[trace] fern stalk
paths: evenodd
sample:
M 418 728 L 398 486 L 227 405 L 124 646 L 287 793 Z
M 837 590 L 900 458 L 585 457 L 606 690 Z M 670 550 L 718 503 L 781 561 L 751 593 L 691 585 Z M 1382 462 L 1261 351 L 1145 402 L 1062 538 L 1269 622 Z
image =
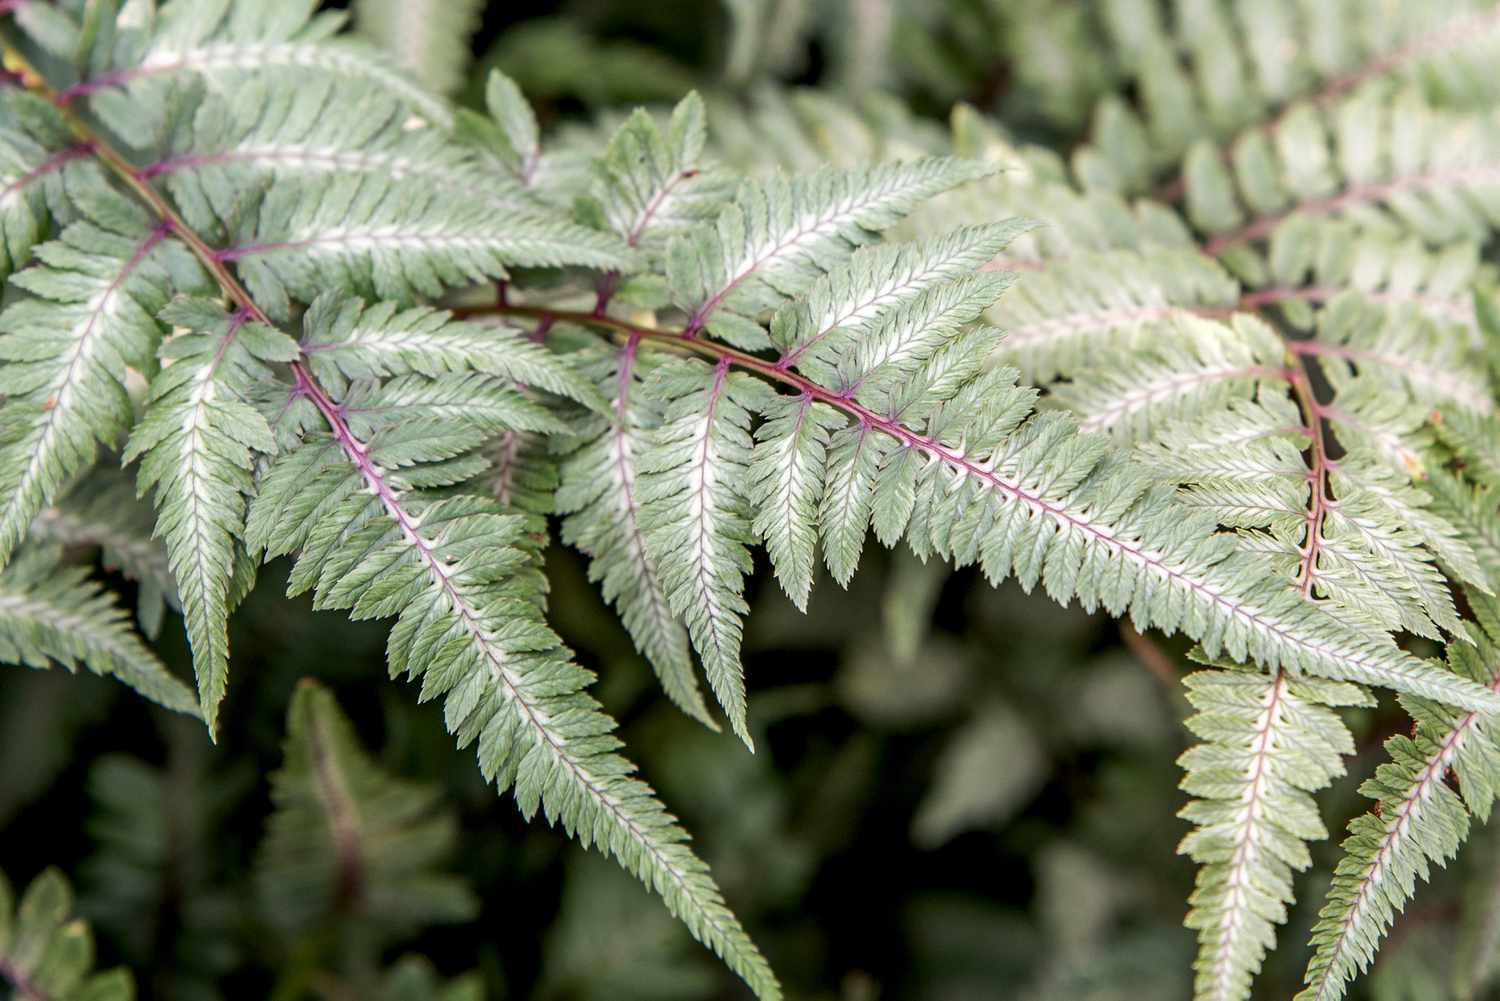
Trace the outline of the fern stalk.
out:
M 1231 615 L 1276 636 L 1291 647 L 1312 651 L 1309 641 L 1291 633 L 1245 604 L 1235 601 L 1207 583 L 1170 566 L 1134 544 L 1030 492 L 938 440 L 915 431 L 858 403 L 849 392 L 834 392 L 787 368 L 783 362 L 767 360 L 737 349 L 702 339 L 691 325 L 683 331 L 661 331 L 601 314 L 507 304 L 488 307 L 458 311 L 464 316 L 493 315 L 546 319 L 608 329 L 622 336 L 681 350 L 752 372 L 853 417 L 862 427 L 875 429 L 967 477 L 971 477 L 1080 532 L 1145 567 L 1199 594 Z M 1353 658 L 1343 662 L 1347 680 L 1382 682 L 1374 676 Z

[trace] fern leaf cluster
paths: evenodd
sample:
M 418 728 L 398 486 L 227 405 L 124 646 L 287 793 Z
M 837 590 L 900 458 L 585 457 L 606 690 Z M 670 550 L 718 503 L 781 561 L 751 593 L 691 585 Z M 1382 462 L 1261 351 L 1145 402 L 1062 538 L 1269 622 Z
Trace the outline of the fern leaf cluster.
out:
M 1337 998 L 1430 862 L 1446 859 L 1490 801 L 1496 567 L 1491 277 L 1478 256 L 1496 221 L 1500 152 L 1475 57 L 1496 27 L 1494 13 L 1454 1 L 1326 46 L 1295 43 L 1334 16 L 1315 3 L 1183 4 L 1171 26 L 1140 2 L 1103 5 L 1125 76 L 1139 83 L 1145 115 L 1108 100 L 1073 161 L 1013 143 L 974 111 L 960 109 L 947 136 L 890 110 L 767 96 L 710 142 L 704 100 L 690 94 L 667 116 L 637 110 L 586 154 L 550 142 L 514 83 L 493 74 L 485 114 L 458 110 L 299 0 L 177 0 L 159 5 L 5 3 L 4 46 L 26 89 L 0 95 L 0 264 L 13 286 L 0 318 L 0 655 L 11 662 L 109 673 L 214 729 L 233 687 L 227 622 L 265 560 L 290 557 L 289 593 L 357 619 L 389 619 L 388 673 L 412 681 L 499 789 L 636 875 L 762 998 L 780 997 L 778 982 L 672 816 L 624 755 L 585 669 L 548 624 L 544 545 L 553 512 L 672 702 L 706 725 L 755 742 L 741 650 L 757 548 L 795 607 L 806 610 L 819 570 L 847 588 L 874 539 L 1162 632 L 1196 641 L 1209 667 L 1191 677 L 1185 852 L 1202 866 L 1188 923 L 1199 931 L 1198 997 L 1245 998 L 1323 827 L 1313 795 L 1340 774 L 1353 743 L 1336 710 L 1369 704 L 1368 686 L 1396 690 L 1419 724 L 1370 784 L 1382 813 L 1356 822 L 1315 938 L 1309 997 Z M 267 846 L 268 892 L 394 911 L 421 897 L 434 920 L 470 917 L 474 902 L 430 868 L 452 837 L 426 792 L 387 777 L 362 753 L 326 691 L 297 693 Z M 183 611 L 198 694 L 163 669 L 108 593 L 60 556 L 61 545 L 92 547 L 140 582 L 148 632 L 164 600 Z M 404 4 L 357 3 L 360 28 L 443 91 L 475 5 L 431 5 L 433 36 L 406 32 Z M 397 970 L 385 994 L 435 990 L 425 971 Z M 104 464 L 119 464 L 156 514 L 126 500 Z M 1413 653 L 1407 635 L 1448 646 L 1446 665 Z M 400 834 L 425 850 L 385 853 Z M 1168 172 L 1182 182 L 1135 198 Z
M 72 915 L 73 903 L 72 890 L 60 872 L 51 868 L 37 877 L 17 900 L 9 882 L 0 876 L 0 977 L 19 998 L 50 998 L 66 1001 L 126 1001 L 134 997 L 134 985 L 129 973 L 123 969 L 94 973 L 94 941 L 88 924 Z

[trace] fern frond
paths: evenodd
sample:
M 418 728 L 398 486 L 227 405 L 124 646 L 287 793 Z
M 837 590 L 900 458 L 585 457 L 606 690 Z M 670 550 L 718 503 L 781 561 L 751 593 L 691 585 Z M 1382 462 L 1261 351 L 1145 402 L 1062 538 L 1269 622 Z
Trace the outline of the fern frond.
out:
M 197 105 L 189 119 L 169 130 L 164 146 L 140 171 L 146 179 L 162 179 L 184 216 L 198 229 L 211 233 L 223 218 L 233 217 L 236 201 L 270 181 L 302 185 L 330 175 L 374 176 L 392 181 L 423 184 L 497 211 L 535 210 L 535 202 L 521 186 L 486 168 L 475 152 L 437 129 L 407 129 L 407 107 L 379 89 L 344 79 L 319 78 L 289 86 L 284 80 L 256 79 L 237 87 L 234 100 L 210 99 Z M 355 105 L 361 110 L 357 116 L 347 113 Z
M 1500 46 L 1500 19 L 1484 0 L 1450 0 L 1386 10 L 1343 1 L 1216 5 L 1175 8 L 1168 23 L 1155 5 L 1121 4 L 1106 7 L 1107 35 L 1141 97 L 1138 114 L 1113 97 L 1101 103 L 1094 117 L 1093 145 L 1074 154 L 1074 166 L 1081 179 L 1098 186 L 1140 193 L 1152 178 L 1152 168 L 1176 164 L 1196 138 L 1209 136 L 1237 154 L 1255 140 L 1278 135 L 1285 125 L 1285 107 L 1300 101 L 1322 107 L 1365 85 L 1400 83 L 1418 88 L 1431 100 L 1462 106 L 1477 106 L 1494 98 L 1494 86 L 1485 69 Z
M 610 268 L 627 268 L 631 257 L 619 240 L 560 218 L 538 214 L 511 216 L 503 229 L 495 229 L 489 207 L 429 187 L 365 175 L 327 179 L 305 186 L 272 187 L 255 215 L 237 230 L 234 247 L 219 253 L 220 260 L 235 264 L 246 286 L 274 315 L 286 315 L 288 300 L 312 301 L 327 287 L 343 289 L 368 298 L 406 300 L 416 295 L 437 296 L 447 287 L 506 277 L 511 266 L 550 267 L 576 265 Z
M 1417 723 L 1412 736 L 1395 735 L 1384 745 L 1391 757 L 1360 790 L 1377 801 L 1377 811 L 1354 818 L 1326 903 L 1312 932 L 1314 952 L 1299 1001 L 1335 1001 L 1345 995 L 1349 980 L 1369 966 L 1380 940 L 1413 892 L 1418 878 L 1427 879 L 1432 863 L 1446 864 L 1469 834 L 1471 816 L 1485 821 L 1494 801 L 1500 767 L 1500 751 L 1487 714 L 1460 711 L 1422 699 L 1403 697 L 1403 703 Z M 1449 644 L 1447 661 L 1454 674 L 1495 691 L 1500 690 L 1495 627 L 1500 624 L 1500 608 L 1493 599 L 1474 595 L 1472 604 L 1485 629 L 1476 646 Z M 1450 771 L 1459 779 L 1457 792 L 1446 782 Z
M 315 80 L 328 76 L 364 81 L 388 91 L 438 127 L 450 127 L 453 115 L 446 104 L 406 77 L 372 47 L 348 37 L 334 37 L 345 18 L 336 12 L 315 13 L 312 6 L 299 0 L 271 0 L 253 7 L 230 0 L 207 0 L 203 2 L 167 4 L 145 16 L 140 28 L 103 36 L 116 44 L 85 63 L 79 79 L 61 91 L 62 104 L 87 100 L 90 110 L 100 115 L 116 134 L 129 135 L 149 110 L 166 108 L 169 90 L 185 77 L 199 80 L 213 94 L 233 94 L 235 87 L 262 74 L 278 72 Z M 33 33 L 33 40 L 49 48 L 49 54 L 69 65 L 97 39 L 88 37 L 81 26 L 71 25 L 72 38 L 62 22 L 52 21 L 53 31 Z M 20 11 L 17 18 L 25 28 L 29 11 Z
M 56 868 L 48 868 L 29 885 L 17 904 L 9 882 L 0 873 L 0 980 L 8 984 L 18 999 L 48 999 L 52 1001 L 132 1001 L 135 995 L 133 979 L 124 968 L 94 973 L 95 952 L 92 931 L 84 921 L 73 916 L 73 895 L 67 881 Z
M 742 596 L 744 576 L 751 570 L 749 513 L 741 484 L 751 456 L 750 418 L 763 405 L 764 384 L 746 375 L 730 371 L 727 361 L 711 367 L 694 362 L 666 362 L 653 373 L 649 393 L 664 405 L 660 427 L 653 431 L 638 461 L 640 490 L 640 523 L 645 544 L 659 570 L 662 590 L 674 615 L 684 622 L 712 687 L 734 731 L 749 746 L 754 746 L 748 730 L 740 651 L 743 617 L 749 610 Z
M 455 481 L 443 472 L 445 462 L 480 444 L 483 438 L 432 423 L 387 425 L 364 442 L 354 437 L 335 405 L 315 383 L 300 384 L 334 432 L 313 436 L 273 464 L 251 509 L 246 539 L 267 557 L 300 550 L 290 588 L 314 590 L 319 608 L 348 608 L 356 618 L 397 616 L 388 649 L 391 673 L 423 678 L 423 698 L 444 697 L 446 722 L 464 744 L 477 741 L 481 769 L 502 788 L 512 787 L 525 817 L 540 809 L 586 845 L 596 844 L 657 891 L 686 926 L 766 998 L 780 996 L 775 979 L 725 904 L 703 865 L 685 845 L 685 836 L 617 751 L 611 723 L 581 689 L 590 679 L 542 621 L 536 581 L 518 570 L 531 558 L 518 546 L 526 521 L 477 496 L 425 496 L 422 485 Z
M 1157 328 L 1195 313 L 1230 309 L 1239 301 L 1239 288 L 1221 267 L 1196 252 L 1149 245 L 1138 250 L 1122 250 L 1077 255 L 1029 274 L 986 315 L 1008 335 L 998 348 L 998 358 L 1017 367 L 1027 379 L 1044 383 L 1087 366 L 1103 349 L 1131 347 L 1148 342 Z
M 308 309 L 303 346 L 310 370 L 324 383 L 340 378 L 365 379 L 415 374 L 431 378 L 450 373 L 479 372 L 530 385 L 603 409 L 605 404 L 593 385 L 579 376 L 569 364 L 545 348 L 512 331 L 453 320 L 449 313 L 424 307 L 401 309 L 395 303 L 383 302 L 370 305 L 332 293 L 319 296 Z
M 476 915 L 479 903 L 461 880 L 442 871 L 458 841 L 454 813 L 440 809 L 438 788 L 394 778 L 376 765 L 360 745 L 352 727 L 328 690 L 305 678 L 298 686 L 289 708 L 283 765 L 271 778 L 272 812 L 259 852 L 256 880 L 269 915 L 279 924 L 294 930 L 306 929 L 337 910 L 384 927 L 404 928 L 467 921 Z
M 1282 119 L 1273 140 L 1254 135 L 1238 150 L 1232 172 L 1209 146 L 1199 145 L 1188 156 L 1185 170 L 1187 215 L 1198 228 L 1214 236 L 1204 247 L 1209 254 L 1220 255 L 1268 235 L 1293 216 L 1334 216 L 1410 231 L 1432 244 L 1483 238 L 1494 223 L 1488 199 L 1500 180 L 1500 133 L 1488 118 L 1440 111 L 1409 92 L 1390 100 L 1365 95 L 1340 104 L 1325 120 L 1311 107 L 1296 108 Z
M 590 577 L 602 584 L 605 599 L 614 603 L 638 650 L 646 657 L 671 700 L 688 715 L 717 730 L 696 681 L 687 634 L 668 597 L 644 527 L 641 459 L 661 421 L 660 408 L 642 393 L 647 378 L 641 366 L 652 364 L 634 341 L 617 350 L 594 353 L 590 367 L 598 373 L 601 391 L 613 394 L 613 415 L 596 435 L 585 435 L 581 446 L 562 463 L 556 510 L 564 516 L 563 539 L 590 556 Z
M 86 569 L 60 567 L 56 555 L 41 548 L 24 551 L 0 575 L 0 661 L 39 669 L 58 665 L 72 672 L 82 666 L 101 676 L 113 676 L 156 703 L 178 712 L 199 716 L 198 701 L 189 689 L 178 681 L 131 630 L 126 615 L 109 592 L 88 579 Z
M 1196 825 L 1177 848 L 1200 865 L 1186 925 L 1199 931 L 1195 997 L 1203 1001 L 1238 1001 L 1249 996 L 1251 979 L 1274 942 L 1274 925 L 1284 923 L 1292 895 L 1293 872 L 1307 869 L 1313 862 L 1304 842 L 1328 837 L 1312 795 L 1345 772 L 1341 758 L 1354 752 L 1353 738 L 1332 707 L 1373 704 L 1357 686 L 1318 679 L 1295 679 L 1282 672 L 1269 675 L 1218 665 L 1226 669 L 1196 672 L 1183 680 L 1196 713 L 1185 724 L 1202 741 L 1178 758 L 1186 774 L 1180 786 L 1194 798 L 1178 815 Z
M 677 104 L 664 131 L 650 114 L 638 108 L 613 136 L 596 166 L 590 211 L 596 214 L 629 245 L 659 255 L 670 239 L 711 218 L 734 191 L 724 173 L 702 163 L 706 132 L 703 102 L 694 92 Z
M 158 516 L 156 534 L 165 541 L 191 642 L 202 710 L 211 734 L 216 732 L 217 712 L 226 690 L 228 669 L 228 616 L 243 554 L 239 551 L 255 456 L 275 453 L 276 441 L 266 421 L 246 399 L 255 383 L 271 378 L 270 365 L 299 358 L 298 345 L 282 332 L 254 323 L 244 309 L 229 315 L 213 301 L 178 299 L 160 313 L 161 321 L 181 331 L 163 345 L 163 367 L 151 388 L 146 416 L 135 427 L 123 454 L 125 464 L 139 460 L 138 489 L 142 494 L 153 489 Z
M 12 278 L 33 297 L 14 302 L 0 314 L 0 391 L 4 392 L 5 445 L 0 451 L 0 563 L 12 553 L 37 512 L 57 498 L 64 484 L 94 461 L 99 443 L 112 444 L 127 430 L 134 416 L 125 384 L 127 369 L 149 372 L 161 330 L 155 317 L 174 287 L 193 288 L 200 279 L 197 265 L 160 225 L 153 227 L 142 211 L 106 188 L 90 188 L 91 220 L 75 222 L 56 240 L 36 248 L 40 263 Z
M 885 165 L 854 172 L 824 172 L 813 176 L 744 186 L 733 203 L 724 209 L 714 225 L 675 239 L 667 250 L 667 276 L 676 304 L 689 314 L 688 332 L 706 331 L 745 348 L 765 347 L 765 333 L 749 318 L 805 290 L 828 268 L 842 261 L 856 247 L 871 240 L 873 232 L 890 226 L 922 200 L 987 173 L 987 168 L 963 161 L 934 159 Z

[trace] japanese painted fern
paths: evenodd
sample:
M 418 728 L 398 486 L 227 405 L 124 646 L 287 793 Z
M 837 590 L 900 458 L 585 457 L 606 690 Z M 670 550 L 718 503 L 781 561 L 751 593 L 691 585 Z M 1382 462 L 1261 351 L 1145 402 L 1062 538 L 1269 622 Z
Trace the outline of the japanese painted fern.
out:
M 1199 997 L 1244 998 L 1325 827 L 1312 794 L 1341 774 L 1354 744 L 1337 711 L 1394 689 L 1418 723 L 1367 786 L 1381 810 L 1356 820 L 1314 939 L 1307 997 L 1338 998 L 1431 862 L 1449 857 L 1500 781 L 1488 726 L 1500 703 L 1492 587 L 1500 561 L 1491 369 L 1492 281 L 1478 254 L 1500 216 L 1500 137 L 1479 84 L 1442 57 L 1494 33 L 1495 13 L 1462 5 L 1279 65 L 1270 55 L 1291 26 L 1336 31 L 1315 4 L 1234 5 L 1250 41 L 1233 75 L 1211 73 L 1231 25 L 1187 4 L 1174 27 L 1109 4 L 1114 31 L 1138 23 L 1122 73 L 1138 77 L 1147 115 L 1110 100 L 1070 166 L 960 108 L 951 137 L 817 103 L 732 123 L 729 134 L 806 126 L 816 150 L 821 115 L 893 155 L 784 173 L 709 135 L 704 102 L 690 94 L 668 116 L 637 111 L 589 153 L 549 148 L 515 84 L 493 75 L 486 115 L 455 109 L 305 2 L 7 3 L 2 35 L 18 85 L 0 93 L 0 230 L 9 289 L 0 316 L 0 649 L 11 662 L 110 673 L 163 705 L 216 723 L 232 677 L 227 621 L 266 559 L 292 557 L 288 591 L 355 618 L 392 620 L 386 655 L 502 790 L 634 873 L 762 998 L 780 997 L 778 982 L 653 789 L 636 775 L 574 656 L 550 628 L 541 555 L 551 513 L 680 709 L 753 744 L 742 658 L 746 579 L 761 548 L 790 600 L 804 610 L 820 567 L 848 586 L 870 536 L 891 545 L 1197 642 L 1207 667 L 1186 680 L 1199 744 L 1184 755 L 1188 854 L 1202 865 L 1188 923 L 1200 933 Z M 296 823 L 329 828 L 336 852 L 302 876 L 337 894 L 346 811 L 381 784 L 328 700 L 299 692 L 269 854 L 287 860 Z M 102 586 L 62 560 L 82 546 L 140 582 L 142 627 L 154 632 L 164 602 L 181 609 L 196 669 L 196 695 L 164 669 Z M 405 33 L 395 5 L 366 4 L 365 31 L 440 90 L 454 84 L 444 42 Z M 474 5 L 458 4 L 434 30 L 461 34 Z M 155 514 L 120 493 L 118 464 Z M 445 918 L 468 916 L 468 899 L 443 899 Z M 1446 644 L 1447 665 L 1411 652 Z M 1159 200 L 1125 198 L 1160 181 Z

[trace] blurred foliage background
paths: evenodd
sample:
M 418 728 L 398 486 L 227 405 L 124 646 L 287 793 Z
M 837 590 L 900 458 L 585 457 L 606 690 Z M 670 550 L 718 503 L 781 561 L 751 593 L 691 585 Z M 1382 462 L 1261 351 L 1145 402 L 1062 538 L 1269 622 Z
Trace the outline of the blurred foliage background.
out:
M 696 837 L 726 894 L 796 999 L 963 1001 L 1002 998 L 1089 1000 L 1188 997 L 1193 938 L 1181 925 L 1193 868 L 1174 852 L 1182 833 L 1174 759 L 1185 746 L 1182 647 L 1143 639 L 1113 623 L 895 553 L 870 552 L 850 591 L 818 586 L 806 617 L 795 612 L 761 566 L 751 583 L 746 662 L 758 754 L 687 719 L 668 704 L 571 552 L 555 545 L 548 554 L 554 625 L 600 678 L 594 693 L 622 724 L 628 752 Z M 103 964 L 130 964 L 147 999 L 427 998 L 457 975 L 447 996 L 548 1001 L 672 1001 L 749 995 L 621 870 L 519 815 L 482 783 L 470 751 L 455 749 L 437 710 L 384 678 L 384 624 L 355 624 L 284 599 L 285 562 L 269 567 L 231 627 L 235 677 L 216 748 L 196 723 L 157 712 L 119 686 L 88 676 L 8 671 L 0 701 L 0 857 L 18 887 L 50 863 L 71 874 L 81 913 L 93 921 Z M 1094 5 L 1084 0 L 583 0 L 488 4 L 459 94 L 473 104 L 490 66 L 514 76 L 553 129 L 609 118 L 633 104 L 673 101 L 693 86 L 729 103 L 791 85 L 860 96 L 883 90 L 937 124 L 956 100 L 996 114 L 1018 135 L 1066 151 L 1085 135 L 1096 98 L 1118 83 Z M 328 685 L 375 761 L 390 774 L 439 787 L 430 812 L 457 832 L 437 853 L 479 902 L 472 919 L 413 928 L 363 927 L 359 916 L 335 913 L 310 927 L 283 927 L 256 877 L 290 698 L 305 675 Z M 1404 915 L 1360 997 L 1417 1000 L 1442 996 L 1429 957 L 1452 954 L 1447 929 L 1466 892 L 1484 892 L 1499 844 L 1478 844 Z M 1324 887 L 1307 886 L 1256 996 L 1286 997 L 1300 980 L 1305 936 Z M 1390 704 L 1356 714 L 1355 780 L 1373 772 L 1383 740 L 1405 717 Z M 1346 780 L 1323 803 L 1334 832 L 1366 804 Z M 163 629 L 162 656 L 189 677 L 188 651 L 180 629 Z M 1330 871 L 1336 843 L 1323 843 L 1316 865 Z

